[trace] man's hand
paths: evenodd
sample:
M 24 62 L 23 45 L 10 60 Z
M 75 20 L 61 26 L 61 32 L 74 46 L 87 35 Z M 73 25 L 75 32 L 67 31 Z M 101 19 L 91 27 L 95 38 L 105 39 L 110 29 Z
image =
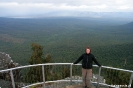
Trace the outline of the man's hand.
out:
M 73 62 L 72 65 L 75 65 Z
M 102 67 L 102 65 L 98 66 L 101 67 Z

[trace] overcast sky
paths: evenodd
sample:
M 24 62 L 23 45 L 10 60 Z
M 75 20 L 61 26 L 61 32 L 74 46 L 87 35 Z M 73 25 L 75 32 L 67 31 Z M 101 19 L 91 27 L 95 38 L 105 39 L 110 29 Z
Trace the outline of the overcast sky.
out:
M 0 0 L 0 17 L 9 16 L 17 16 L 22 15 L 20 16 L 31 14 L 42 14 L 50 12 L 63 11 L 82 11 L 99 12 L 133 12 L 133 0 Z

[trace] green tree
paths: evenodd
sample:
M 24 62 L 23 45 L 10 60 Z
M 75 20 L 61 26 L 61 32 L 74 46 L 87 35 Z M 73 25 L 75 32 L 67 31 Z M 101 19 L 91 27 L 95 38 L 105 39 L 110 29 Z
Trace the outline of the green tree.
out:
M 62 75 L 63 77 L 62 78 L 70 77 L 70 68 L 68 68 L 67 66 L 63 68 L 62 71 Z
M 33 47 L 31 49 L 33 50 L 31 58 L 30 57 L 29 62 L 32 66 L 32 64 L 38 64 L 43 63 L 43 57 L 42 59 L 43 51 L 43 46 L 42 46 L 38 44 L 33 43 L 31 46 Z
M 44 67 L 45 77 L 46 82 L 47 81 L 53 79 L 51 78 L 53 74 L 52 73 L 52 66 L 50 65 L 45 65 Z M 52 61 L 51 57 L 48 53 L 44 59 L 43 58 L 43 63 L 51 63 Z
M 43 63 L 48 63 L 52 62 L 52 61 L 51 57 L 48 53 L 44 59 L 43 58 Z
M 127 85 L 128 86 L 130 78 L 130 76 L 131 74 L 127 72 L 115 70 L 109 69 L 107 69 L 106 72 L 107 73 L 105 79 L 106 79 L 106 83 L 112 85 L 110 84 L 117 85 Z
M 32 64 L 37 64 L 48 63 L 52 62 L 51 56 L 48 54 L 47 53 L 46 57 L 43 57 L 43 46 L 42 46 L 38 44 L 33 43 L 31 46 L 33 48 L 31 48 L 33 51 L 30 59 L 29 60 L 29 64 L 34 65 Z M 42 82 L 42 77 L 43 79 L 42 74 L 42 67 L 40 66 L 34 66 L 36 67 L 31 67 L 28 72 L 27 72 L 25 77 L 24 78 L 25 82 L 30 82 L 31 83 L 38 82 Z M 44 71 L 45 71 L 45 75 L 46 81 L 50 76 L 50 72 L 51 66 L 45 66 Z

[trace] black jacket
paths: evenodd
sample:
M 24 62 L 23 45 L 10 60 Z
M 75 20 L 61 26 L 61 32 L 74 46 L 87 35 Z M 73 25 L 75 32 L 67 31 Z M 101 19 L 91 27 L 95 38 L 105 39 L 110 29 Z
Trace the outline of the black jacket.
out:
M 82 59 L 82 68 L 87 69 L 92 69 L 93 60 L 99 67 L 101 66 L 96 59 L 93 54 L 89 53 L 90 54 L 85 53 L 83 54 L 78 58 L 76 62 L 73 63 L 76 64 L 80 62 Z

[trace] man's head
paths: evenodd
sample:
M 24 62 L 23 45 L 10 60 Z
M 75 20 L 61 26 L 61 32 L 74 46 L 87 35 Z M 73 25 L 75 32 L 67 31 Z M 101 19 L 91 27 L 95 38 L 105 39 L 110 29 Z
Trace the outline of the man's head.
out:
M 88 55 L 91 51 L 90 47 L 86 47 L 85 51 Z

